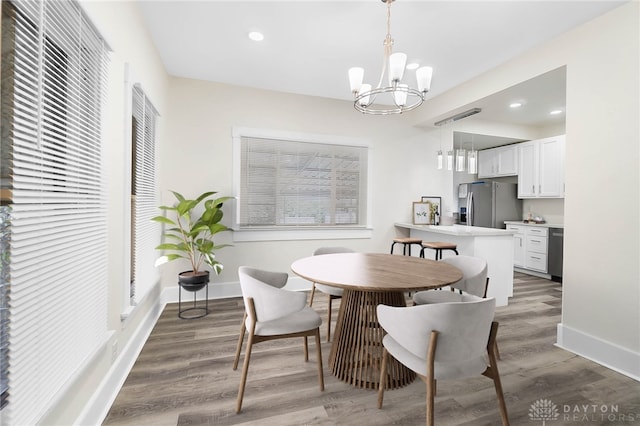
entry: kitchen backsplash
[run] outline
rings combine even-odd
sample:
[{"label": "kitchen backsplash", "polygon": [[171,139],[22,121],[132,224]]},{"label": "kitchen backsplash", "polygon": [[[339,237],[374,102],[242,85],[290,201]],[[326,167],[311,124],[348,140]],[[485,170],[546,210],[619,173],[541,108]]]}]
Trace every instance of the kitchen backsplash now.
[{"label": "kitchen backsplash", "polygon": [[534,216],[542,216],[547,223],[558,224],[564,224],[564,199],[523,199],[523,219],[527,217],[530,212]]}]

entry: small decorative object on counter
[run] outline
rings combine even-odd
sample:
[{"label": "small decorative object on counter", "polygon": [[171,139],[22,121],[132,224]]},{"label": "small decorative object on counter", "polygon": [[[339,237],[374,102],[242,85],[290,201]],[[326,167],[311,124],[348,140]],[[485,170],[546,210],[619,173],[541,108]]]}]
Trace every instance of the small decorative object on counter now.
[{"label": "small decorative object on counter", "polygon": [[529,212],[527,217],[528,218],[522,221],[525,223],[542,224],[546,223],[545,219],[542,216],[538,215],[534,215],[530,212]]}]

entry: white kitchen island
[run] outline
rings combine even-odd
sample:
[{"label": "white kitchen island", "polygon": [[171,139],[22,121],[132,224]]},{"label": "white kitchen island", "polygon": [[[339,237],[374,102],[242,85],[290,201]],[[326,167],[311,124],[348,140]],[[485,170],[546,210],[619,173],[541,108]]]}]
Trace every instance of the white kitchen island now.
[{"label": "white kitchen island", "polygon": [[[408,229],[410,237],[420,238],[424,241],[439,241],[456,243],[459,254],[484,258],[488,264],[488,275],[490,279],[488,291],[488,297],[495,297],[497,306],[504,306],[508,304],[508,298],[513,295],[514,248],[513,243],[515,232],[510,230],[459,225],[444,226],[424,225],[417,225],[406,223],[395,223],[395,227]],[[425,258],[435,259],[435,250],[425,249]],[[443,250],[443,257],[455,256],[454,252],[447,250]],[[414,251],[415,256],[420,255]]]}]

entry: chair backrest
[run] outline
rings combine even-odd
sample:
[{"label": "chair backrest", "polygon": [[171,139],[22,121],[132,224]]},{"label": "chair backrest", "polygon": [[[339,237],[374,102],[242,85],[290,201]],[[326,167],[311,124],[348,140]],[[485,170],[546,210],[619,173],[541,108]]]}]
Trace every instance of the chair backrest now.
[{"label": "chair backrest", "polygon": [[313,252],[314,257],[316,255],[334,254],[339,253],[354,253],[355,251],[349,248],[343,247],[321,247],[317,249]]},{"label": "chair backrest", "polygon": [[451,287],[464,291],[469,294],[479,297],[484,297],[487,285],[487,276],[488,266],[486,260],[478,257],[460,255],[458,256],[453,256],[442,259],[440,261],[450,264],[461,270],[463,274],[463,278]]},{"label": "chair backrest", "polygon": [[[261,322],[268,321],[286,316],[299,311],[305,307],[306,303],[306,294],[302,292],[288,291],[278,287],[278,285],[285,286],[287,273],[272,272],[244,266],[240,266],[238,272],[246,311],[250,319],[253,320],[253,314],[251,311],[252,304],[255,309],[256,321]],[[269,283],[262,278],[271,279]],[[248,302],[251,298],[252,303]]]},{"label": "chair backrest", "polygon": [[249,276],[273,287],[280,288],[284,287],[286,285],[288,278],[288,274],[281,272],[274,272],[255,268],[246,266],[240,266],[239,269],[239,274],[244,274]]},{"label": "chair backrest", "polygon": [[463,302],[429,304],[406,307],[394,307],[378,304],[377,311],[379,322],[386,332],[400,345],[417,357],[426,360],[427,356],[430,333],[435,330],[439,333],[435,355],[435,362],[441,362],[449,365],[477,359],[486,354],[488,340],[495,309],[495,298],[484,299],[468,295],[463,295]]}]

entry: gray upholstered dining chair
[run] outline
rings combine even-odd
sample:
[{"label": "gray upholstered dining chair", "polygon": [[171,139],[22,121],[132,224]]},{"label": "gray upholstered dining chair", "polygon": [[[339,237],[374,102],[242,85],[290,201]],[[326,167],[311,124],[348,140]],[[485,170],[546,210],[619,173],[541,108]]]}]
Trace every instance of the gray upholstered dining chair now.
[{"label": "gray upholstered dining chair", "polygon": [[[446,258],[439,261],[453,265],[463,272],[463,278],[459,281],[450,286],[452,291],[446,291],[430,290],[418,292],[412,297],[415,305],[449,302],[461,302],[463,294],[468,294],[483,298],[487,298],[487,292],[490,279],[487,275],[488,266],[486,261],[483,258],[461,255],[453,257]],[[498,346],[496,341],[495,349],[497,359],[500,359],[500,354]]]},{"label": "gray upholstered dining chair", "polygon": [[[286,284],[288,280],[288,274],[283,272],[278,272],[270,271],[247,267],[242,267],[243,273],[244,273],[258,280],[275,288],[283,288]],[[233,370],[237,369],[245,334],[246,327],[245,325],[247,317],[247,312],[245,310],[240,327],[239,337],[233,366]]]},{"label": "gray upholstered dining chair", "polygon": [[450,286],[453,291],[431,290],[421,291],[414,294],[413,299],[415,305],[449,302],[460,302],[464,293],[483,298],[486,296],[489,281],[487,275],[488,266],[486,260],[476,257],[462,255],[458,255],[440,260],[453,266],[461,270],[463,274],[463,278]]},{"label": "gray upholstered dining chair", "polygon": [[269,278],[268,272],[242,265],[239,269],[239,275],[246,313],[245,327],[248,332],[248,339],[237,399],[236,412],[239,413],[242,407],[242,403],[253,345],[265,341],[277,339],[302,337],[304,341],[304,349],[305,361],[308,361],[308,354],[307,337],[315,336],[318,376],[320,391],[324,390],[322,359],[319,328],[322,322],[320,316],[312,309],[306,305],[306,293],[289,291],[267,283],[261,279]]},{"label": "gray upholstered dining chair", "polygon": [[443,303],[405,307],[377,306],[378,321],[387,333],[383,339],[383,350],[378,397],[378,408],[382,408],[388,359],[389,355],[416,373],[426,384],[426,422],[428,426],[434,424],[434,403],[436,380],[449,380],[466,378],[482,374],[493,379],[503,426],[509,425],[509,421],[494,349],[498,323],[493,321],[495,306],[495,298],[484,299],[469,295],[462,295],[462,302]]},{"label": "gray upholstered dining chair", "polygon": [[[331,330],[332,304],[332,300],[341,298],[343,293],[343,289],[317,283],[313,283],[312,289],[310,297],[309,306],[312,306],[316,289],[328,295],[328,307],[327,330],[327,342],[330,342]],[[314,251],[313,255],[321,255],[341,253],[354,253],[353,249],[342,247],[321,247]]]}]

